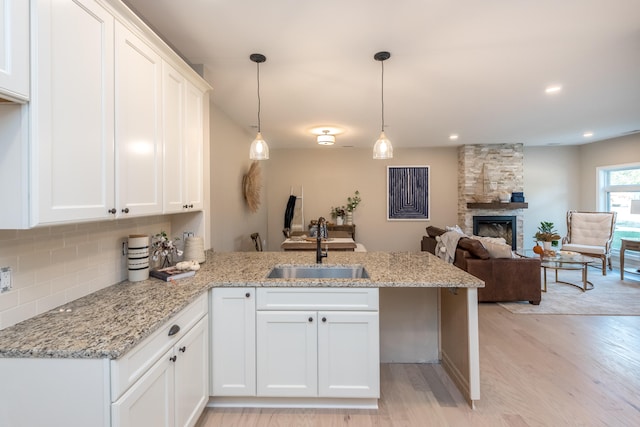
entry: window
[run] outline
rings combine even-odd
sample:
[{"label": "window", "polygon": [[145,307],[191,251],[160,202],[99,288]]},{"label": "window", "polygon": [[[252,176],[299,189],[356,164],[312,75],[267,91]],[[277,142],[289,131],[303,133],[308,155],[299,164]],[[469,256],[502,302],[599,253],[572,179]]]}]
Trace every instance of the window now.
[{"label": "window", "polygon": [[600,168],[600,186],[601,190],[600,195],[601,205],[605,210],[617,212],[617,220],[613,238],[612,247],[615,252],[619,251],[621,243],[620,238],[640,238],[640,214],[631,214],[631,200],[640,200],[640,165],[624,165],[624,166]]}]

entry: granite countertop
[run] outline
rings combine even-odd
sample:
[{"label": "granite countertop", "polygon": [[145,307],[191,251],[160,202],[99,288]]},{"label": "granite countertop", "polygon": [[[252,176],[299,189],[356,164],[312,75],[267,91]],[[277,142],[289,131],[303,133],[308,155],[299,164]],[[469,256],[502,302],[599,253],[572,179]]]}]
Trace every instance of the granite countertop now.
[{"label": "granite countertop", "polygon": [[363,265],[369,273],[371,279],[265,279],[268,273],[274,265],[315,265],[315,252],[245,252],[215,253],[208,251],[206,261],[195,276],[170,283],[152,279],[140,282],[121,282],[0,331],[0,357],[65,358],[99,358],[118,359],[210,288],[235,286],[242,287],[289,286],[316,287],[483,287],[482,281],[426,252],[330,252],[324,265]]}]

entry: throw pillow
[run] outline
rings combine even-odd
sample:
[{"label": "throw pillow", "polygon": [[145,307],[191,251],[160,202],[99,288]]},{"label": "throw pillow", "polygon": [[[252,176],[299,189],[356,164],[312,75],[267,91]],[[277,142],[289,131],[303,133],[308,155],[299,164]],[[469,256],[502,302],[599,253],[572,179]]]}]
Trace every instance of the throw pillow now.
[{"label": "throw pillow", "polygon": [[430,226],[426,227],[427,236],[434,238],[443,234],[447,231],[434,226]]},{"label": "throw pillow", "polygon": [[491,257],[489,252],[483,245],[479,240],[463,237],[458,242],[458,246],[460,249],[468,251],[473,257],[485,260]]},{"label": "throw pillow", "polygon": [[486,248],[491,258],[513,258],[513,254],[511,246],[503,242],[506,241],[502,238],[496,238],[475,236],[471,236],[471,238],[480,241],[482,245]]}]

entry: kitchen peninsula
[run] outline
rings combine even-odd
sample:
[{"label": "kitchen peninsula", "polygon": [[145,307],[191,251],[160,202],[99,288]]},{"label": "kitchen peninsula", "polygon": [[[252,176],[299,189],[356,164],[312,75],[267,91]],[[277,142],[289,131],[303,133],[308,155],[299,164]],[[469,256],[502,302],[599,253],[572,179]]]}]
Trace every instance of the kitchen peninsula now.
[{"label": "kitchen peninsula", "polygon": [[[437,330],[439,346],[436,350],[443,366],[471,404],[479,398],[479,370],[477,304],[477,288],[483,286],[483,282],[425,252],[336,252],[330,253],[324,265],[362,265],[370,275],[369,279],[267,279],[268,272],[276,265],[315,265],[309,252],[262,252],[218,253],[208,252],[206,261],[196,276],[173,283],[150,280],[134,283],[122,282],[1,331],[0,336],[0,374],[6,387],[0,388],[0,425],[38,425],[43,415],[50,424],[79,425],[115,425],[125,411],[117,403],[130,395],[135,385],[149,376],[153,368],[121,380],[125,361],[132,360],[143,344],[151,345],[159,337],[166,341],[165,327],[171,337],[173,323],[185,325],[176,339],[186,340],[198,324],[212,324],[212,305],[207,303],[207,292],[221,288],[266,290],[275,289],[352,289],[375,290],[410,288],[435,288],[438,301],[436,324],[423,326]],[[176,369],[170,373],[177,385],[180,357],[188,355],[178,341],[162,345],[158,353],[174,363]],[[39,411],[32,411],[33,403],[38,401]],[[213,345],[205,344],[205,350],[215,351]],[[199,402],[198,411],[209,402]],[[208,401],[209,389],[205,386]]]}]

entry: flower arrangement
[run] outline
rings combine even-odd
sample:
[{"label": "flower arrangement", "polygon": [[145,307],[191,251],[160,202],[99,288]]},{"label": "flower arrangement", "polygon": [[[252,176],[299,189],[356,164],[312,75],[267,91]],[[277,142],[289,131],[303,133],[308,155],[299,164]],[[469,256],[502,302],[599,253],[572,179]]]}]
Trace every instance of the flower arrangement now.
[{"label": "flower arrangement", "polygon": [[347,198],[348,204],[347,202],[346,210],[349,212],[353,212],[361,201],[360,194],[358,190],[356,190],[353,197],[349,197]]},{"label": "flower arrangement", "polygon": [[[183,252],[176,247],[173,240],[170,240],[165,232],[162,231],[152,237],[151,250],[151,257],[153,261],[158,261],[159,257],[163,259],[162,267],[168,267],[171,263],[172,258],[175,256],[181,256]],[[176,236],[174,240],[180,240]]]}]

